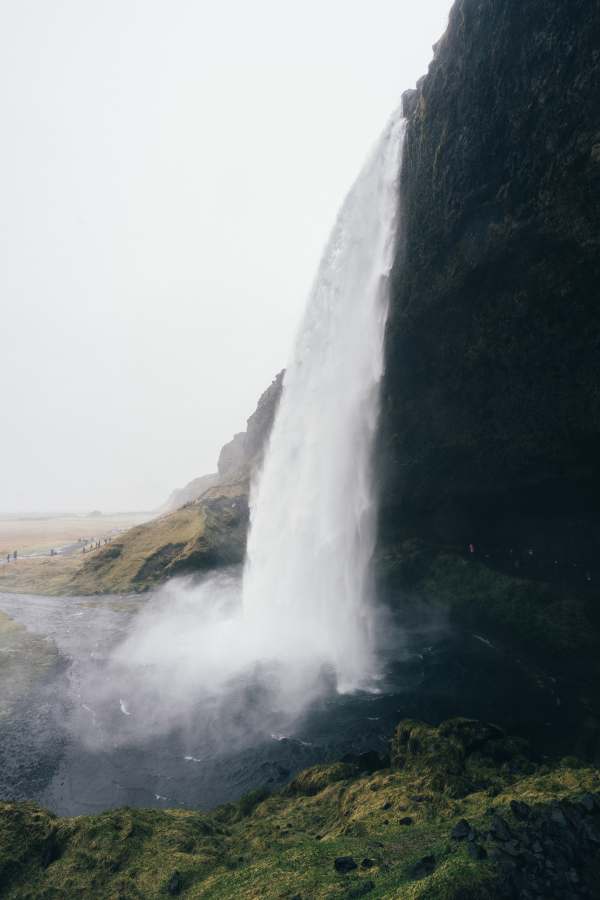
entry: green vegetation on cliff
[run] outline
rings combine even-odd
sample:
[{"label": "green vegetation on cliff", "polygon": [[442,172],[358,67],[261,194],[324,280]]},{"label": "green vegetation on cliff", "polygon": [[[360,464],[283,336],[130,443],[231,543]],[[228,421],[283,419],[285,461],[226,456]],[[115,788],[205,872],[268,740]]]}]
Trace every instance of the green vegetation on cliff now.
[{"label": "green vegetation on cliff", "polygon": [[32,804],[0,804],[0,893],[9,900],[79,897],[118,898],[123,900],[172,896],[215,898],[348,898],[361,896],[437,900],[521,897],[531,884],[551,885],[548,896],[585,896],[577,892],[597,874],[600,773],[573,763],[539,766],[529,760],[525,745],[507,738],[496,727],[466,720],[453,720],[436,729],[418,722],[401,722],[392,741],[391,768],[372,771],[367,758],[307,770],[274,795],[262,790],[210,813],[122,809],[93,816],[70,819],[56,818]]},{"label": "green vegetation on cliff", "polygon": [[90,554],[66,587],[69,594],[113,593],[145,590],[172,575],[206,571],[221,566],[239,564],[243,558],[248,517],[248,481],[243,481],[211,488],[196,502],[130,530],[112,543]]}]

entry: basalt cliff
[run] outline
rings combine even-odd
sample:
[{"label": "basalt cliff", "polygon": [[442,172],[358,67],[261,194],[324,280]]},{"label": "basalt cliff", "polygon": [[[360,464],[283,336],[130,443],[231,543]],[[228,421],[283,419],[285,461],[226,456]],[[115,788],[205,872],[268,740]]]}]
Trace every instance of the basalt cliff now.
[{"label": "basalt cliff", "polygon": [[426,77],[403,98],[408,124],[402,179],[402,234],[393,276],[377,465],[381,502],[378,569],[382,593],[409,619],[434,608],[454,623],[527,655],[575,693],[589,751],[599,755],[600,539],[600,107],[600,4],[586,0],[533,0],[527,3],[457,0]]}]

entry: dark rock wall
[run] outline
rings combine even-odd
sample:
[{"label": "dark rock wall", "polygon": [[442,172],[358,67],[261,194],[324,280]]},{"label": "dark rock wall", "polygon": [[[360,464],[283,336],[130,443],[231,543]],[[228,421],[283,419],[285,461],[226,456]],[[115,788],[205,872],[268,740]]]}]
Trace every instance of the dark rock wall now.
[{"label": "dark rock wall", "polygon": [[405,99],[409,122],[402,180],[404,236],[393,280],[393,296],[387,335],[379,464],[382,480],[381,542],[385,546],[414,535],[441,546],[534,547],[539,557],[569,559],[600,569],[600,53],[600,3],[595,0],[457,0],[427,75]]}]

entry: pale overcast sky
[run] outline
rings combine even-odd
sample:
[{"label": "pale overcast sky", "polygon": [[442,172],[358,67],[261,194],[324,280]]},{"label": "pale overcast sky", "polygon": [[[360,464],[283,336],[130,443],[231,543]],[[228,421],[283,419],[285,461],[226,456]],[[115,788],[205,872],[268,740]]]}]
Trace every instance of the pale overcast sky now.
[{"label": "pale overcast sky", "polygon": [[0,218],[1,376],[0,511],[150,509],[162,503],[173,488],[214,469],[220,446],[244,426],[259,396],[285,362],[322,249],[344,195],[402,93],[426,72],[434,44],[445,28],[451,0],[220,0],[1,0],[0,5]]}]

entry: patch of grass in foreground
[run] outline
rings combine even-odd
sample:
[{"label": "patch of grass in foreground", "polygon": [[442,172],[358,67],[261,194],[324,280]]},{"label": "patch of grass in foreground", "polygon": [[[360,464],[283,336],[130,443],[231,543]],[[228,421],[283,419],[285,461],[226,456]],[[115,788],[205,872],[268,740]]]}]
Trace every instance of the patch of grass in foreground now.
[{"label": "patch of grass in foreground", "polygon": [[[600,774],[594,769],[562,765],[516,773],[504,765],[493,770],[477,751],[469,768],[464,795],[456,796],[456,727],[443,733],[410,723],[401,734],[408,734],[409,755],[402,760],[403,769],[387,769],[362,777],[346,765],[319,766],[296,777],[290,785],[270,796],[257,794],[209,813],[123,809],[83,818],[56,818],[32,804],[0,804],[0,894],[8,900],[72,898],[156,898],[181,895],[187,898],[347,898],[363,896],[413,900],[492,899],[498,872],[493,861],[474,862],[468,854],[466,843],[451,840],[451,827],[462,817],[484,832],[492,807],[513,823],[510,801],[517,798],[534,806],[599,790]],[[345,875],[333,868],[336,857],[352,856],[358,867]],[[419,860],[432,855],[435,869],[419,878],[412,869]],[[440,766],[422,749],[424,737],[441,751]]]}]

